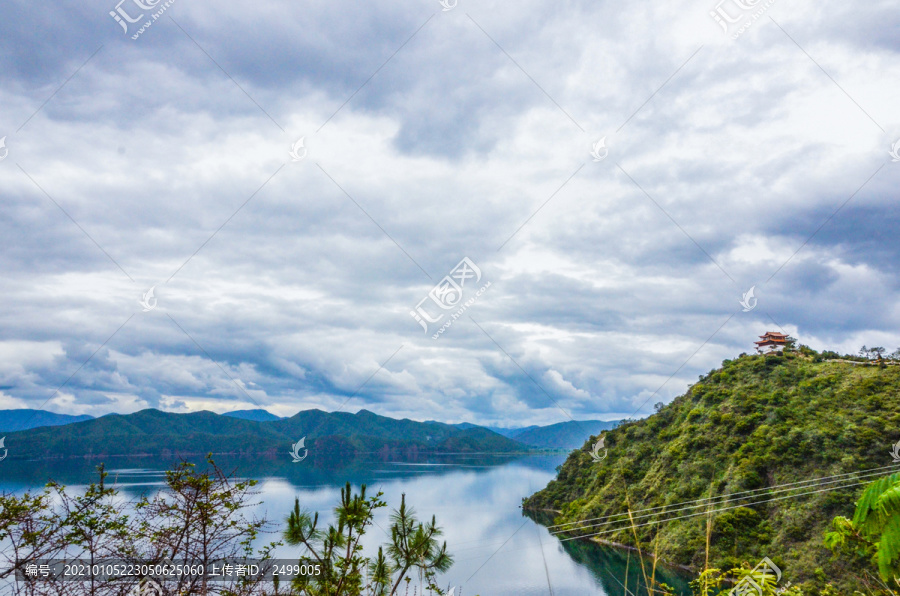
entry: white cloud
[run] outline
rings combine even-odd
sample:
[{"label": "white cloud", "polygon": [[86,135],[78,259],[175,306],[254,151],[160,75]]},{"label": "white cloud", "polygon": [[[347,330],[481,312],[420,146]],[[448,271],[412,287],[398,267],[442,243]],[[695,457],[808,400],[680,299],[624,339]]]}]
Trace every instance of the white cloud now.
[{"label": "white cloud", "polygon": [[[78,33],[98,44],[62,35],[69,22],[42,23],[60,34],[58,44],[20,36],[35,25],[23,3],[5,5],[23,16],[17,30],[0,18],[0,48],[28,47],[33,59],[2,51],[0,135],[15,130],[104,39],[105,46],[22,130],[8,135],[9,158],[0,163],[1,233],[9,245],[0,258],[0,375],[8,403],[36,407],[77,370],[52,407],[87,413],[153,408],[226,411],[261,405],[284,416],[304,407],[369,409],[388,415],[524,425],[561,415],[529,378],[537,380],[578,418],[629,414],[675,373],[652,401],[666,401],[723,359],[751,349],[753,339],[777,321],[804,342],[820,348],[900,343],[894,196],[900,170],[889,162],[860,190],[900,131],[895,109],[900,67],[890,4],[874,5],[863,14],[836,3],[777,3],[736,42],[723,37],[703,5],[686,2],[628,5],[577,3],[564,12],[551,2],[473,5],[471,15],[522,68],[517,67],[461,12],[433,19],[344,106],[340,105],[439,7],[353,6],[354,19],[341,18],[344,3],[280,6],[248,13],[235,3],[177,5],[174,15],[246,93],[168,22],[156,26],[132,43],[111,20]],[[434,342],[407,312],[463,255],[477,262],[493,285],[469,312],[491,337],[465,317]],[[606,134],[611,155],[597,164],[587,154],[592,142]],[[761,306],[742,314],[737,300],[754,283]],[[155,283],[159,307],[143,314],[136,300]],[[310,157],[291,163],[286,151],[304,135]],[[798,48],[768,16],[772,16],[804,49]],[[16,163],[54,199],[48,200]]]}]

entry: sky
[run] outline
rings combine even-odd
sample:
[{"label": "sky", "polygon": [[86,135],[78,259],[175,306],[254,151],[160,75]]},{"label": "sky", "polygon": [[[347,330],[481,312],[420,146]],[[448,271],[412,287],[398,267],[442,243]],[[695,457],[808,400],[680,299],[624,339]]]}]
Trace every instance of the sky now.
[{"label": "sky", "polygon": [[685,391],[701,375],[752,348],[764,331],[787,332],[814,349],[856,353],[861,344],[900,347],[898,188],[900,176],[900,14],[896,2],[874,1],[861,8],[831,0],[755,0],[630,2],[528,0],[512,3],[460,0],[366,3],[343,0],[263,3],[144,0],[62,2],[40,7],[26,0],[7,0],[0,13],[0,408],[40,408],[66,414],[128,413],[151,407],[173,412],[262,408],[286,416],[308,408],[353,412],[364,409],[391,417],[511,426],[643,416]]}]

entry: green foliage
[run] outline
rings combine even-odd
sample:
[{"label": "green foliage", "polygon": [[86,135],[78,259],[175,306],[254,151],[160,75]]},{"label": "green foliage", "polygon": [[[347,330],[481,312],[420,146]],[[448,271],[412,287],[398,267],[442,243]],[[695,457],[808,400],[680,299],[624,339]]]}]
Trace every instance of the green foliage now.
[{"label": "green foliage", "polygon": [[[768,487],[884,466],[900,425],[900,366],[869,366],[843,362],[831,362],[805,345],[780,355],[743,355],[702,376],[686,393],[641,421],[626,421],[605,434],[608,458],[598,465],[589,456],[594,437],[568,456],[557,476],[544,489],[524,501],[524,508],[556,510],[555,525],[624,513],[626,497],[634,511],[711,497],[721,503],[718,511],[709,512],[711,524],[709,567],[735,569],[744,560],[758,560],[765,556],[789,563],[790,578],[808,592],[829,588],[849,595],[857,584],[846,561],[835,559],[820,539],[836,515],[851,515],[856,488],[852,487],[816,492],[765,502]],[[702,570],[706,562],[706,511],[701,506],[674,514],[694,516],[638,527],[636,540],[630,528],[608,527],[582,530],[582,534],[615,529],[597,538],[631,546],[655,544],[662,560]],[[726,495],[763,488],[758,499],[725,499]],[[881,501],[885,511],[897,505],[892,493]]]},{"label": "green foliage", "polygon": [[385,547],[380,547],[374,561],[363,555],[362,538],[373,521],[375,510],[387,506],[379,494],[366,498],[366,485],[362,486],[359,494],[353,494],[349,482],[341,492],[341,502],[335,509],[336,522],[323,531],[318,528],[318,514],[301,511],[299,500],[295,500],[294,509],[288,518],[284,538],[289,545],[304,547],[302,555],[321,566],[321,574],[296,577],[292,586],[300,594],[308,596],[385,596],[397,594],[403,582],[411,582],[410,571],[418,572],[419,582],[418,594],[426,588],[437,595],[444,594],[435,583],[436,573],[447,571],[452,564],[452,558],[447,552],[446,541],[439,546],[437,538],[443,534],[433,516],[429,523],[418,522],[413,508],[407,506],[404,494],[399,508],[391,514],[390,541]]},{"label": "green foliage", "polygon": [[365,485],[359,494],[352,494],[350,484],[341,489],[341,502],[335,509],[337,524],[329,526],[326,530],[319,530],[319,515],[300,510],[299,500],[295,500],[294,508],[287,520],[287,528],[284,532],[284,539],[289,545],[305,547],[304,556],[308,556],[321,566],[321,574],[298,576],[294,581],[294,589],[311,596],[321,596],[346,594],[360,594],[364,583],[363,574],[367,567],[367,561],[362,555],[361,540],[369,526],[373,523],[374,511],[386,505],[380,498],[381,493],[367,499]]},{"label": "green foliage", "polygon": [[867,486],[859,500],[852,520],[839,516],[832,521],[832,531],[825,534],[825,545],[837,553],[849,553],[861,560],[866,560],[874,564],[882,581],[889,585],[896,585],[900,588],[900,472],[878,479]]},{"label": "green foliage", "polygon": [[53,557],[59,553],[63,534],[69,525],[63,515],[53,511],[54,497],[53,493],[54,485],[48,485],[40,494],[26,493],[20,496],[6,494],[0,495],[0,541],[6,546],[0,550],[0,558],[4,563],[0,568],[0,578],[5,580],[11,577],[17,569],[24,569],[26,563],[33,560]]},{"label": "green foliage", "polygon": [[[154,565],[168,561],[189,561],[209,569],[211,563],[225,559],[259,558],[264,569],[277,543],[271,543],[255,551],[251,545],[268,524],[265,519],[249,518],[242,512],[253,505],[256,481],[236,479],[222,471],[209,456],[207,469],[200,471],[185,461],[166,473],[166,487],[151,497],[143,496],[130,508],[115,489],[107,486],[104,466],[99,467],[99,482],[89,485],[82,494],[70,495],[64,487],[50,482],[41,494],[0,494],[0,593],[47,593],[32,580],[17,583],[13,575],[40,559],[118,559]],[[289,587],[244,577],[228,582],[207,582],[205,577],[185,575],[166,581],[167,593],[236,596],[383,596],[406,594],[413,579],[418,578],[417,594],[441,596],[445,593],[436,585],[436,574],[447,571],[453,562],[435,518],[421,523],[403,495],[399,508],[391,514],[390,540],[373,559],[364,554],[361,539],[374,521],[374,511],[387,506],[380,494],[367,497],[365,485],[357,495],[348,484],[341,491],[341,501],[334,510],[335,522],[322,530],[318,516],[301,510],[298,499],[288,518],[284,538],[291,545],[304,547],[302,556],[318,568],[318,573],[298,576]],[[120,596],[131,587],[118,581],[66,582],[62,595]]]},{"label": "green foliage", "polygon": [[126,415],[112,415],[64,426],[36,428],[8,434],[6,438],[10,458],[53,459],[89,456],[159,455],[166,458],[208,454],[250,455],[263,453],[285,455],[298,439],[306,437],[311,456],[341,455],[345,459],[356,453],[466,453],[480,452],[513,453],[528,451],[527,446],[481,427],[461,428],[441,423],[391,419],[363,410],[354,414],[342,412],[329,413],[318,410],[303,411],[290,418],[271,421],[255,421],[203,412],[180,414],[148,409]]},{"label": "green foliage", "polygon": [[[124,594],[122,581],[102,582],[91,577],[88,581],[68,582],[64,591],[54,592],[58,586],[33,585],[33,580],[26,580],[21,587],[11,576],[16,572],[24,573],[26,566],[40,559],[86,559],[92,562],[102,559],[133,561],[154,565],[169,560],[190,561],[208,566],[213,560],[256,557],[267,560],[274,543],[254,552],[250,545],[266,524],[265,520],[247,518],[242,511],[252,505],[254,481],[237,481],[222,472],[210,457],[207,470],[197,471],[192,464],[183,463],[167,473],[165,487],[151,498],[144,495],[131,506],[123,500],[117,490],[105,484],[107,475],[103,466],[98,466],[99,482],[90,484],[82,493],[72,495],[61,485],[49,483],[41,494],[0,495],[0,580],[7,580],[4,593],[62,593],[74,595],[109,596]],[[233,596],[261,594],[261,584],[244,578],[208,585],[201,575],[185,575],[167,583],[172,594],[219,594]]]},{"label": "green foliage", "polygon": [[446,551],[446,541],[439,547],[437,539],[443,532],[436,524],[436,520],[433,515],[431,522],[423,524],[417,521],[414,510],[406,507],[405,494],[401,498],[401,507],[391,515],[391,542],[388,546],[388,555],[391,561],[391,570],[399,573],[391,593],[394,593],[403,577],[411,568],[417,569],[421,578],[428,579],[431,585],[436,572],[445,572],[452,564],[452,558]]}]

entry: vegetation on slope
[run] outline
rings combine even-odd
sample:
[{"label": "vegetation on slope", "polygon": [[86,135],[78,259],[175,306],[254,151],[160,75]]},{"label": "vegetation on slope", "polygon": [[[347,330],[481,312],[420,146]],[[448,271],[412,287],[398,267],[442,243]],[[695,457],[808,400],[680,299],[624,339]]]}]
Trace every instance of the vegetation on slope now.
[{"label": "vegetation on slope", "polygon": [[237,410],[224,413],[221,415],[230,417],[261,422],[280,420],[282,418],[271,413],[264,409],[253,409],[249,410]]},{"label": "vegetation on slope", "polygon": [[[820,354],[803,347],[780,355],[743,355],[706,375],[686,393],[645,420],[626,422],[605,435],[606,459],[596,464],[589,453],[593,440],[570,455],[554,481],[524,502],[525,508],[558,510],[558,524],[748,491],[891,465],[890,446],[900,438],[900,367],[827,362],[837,354]],[[668,516],[696,515],[653,525],[653,515],[638,521],[633,529],[627,524],[583,528],[574,534],[586,535],[621,528],[597,538],[656,550],[662,559],[697,569],[712,567],[727,569],[768,556],[785,571],[786,578],[815,592],[829,584],[850,589],[856,562],[835,558],[822,541],[833,517],[852,514],[860,486],[841,488],[831,484],[803,496],[791,491],[750,500],[722,499],[711,514],[699,507]],[[709,532],[709,558],[706,562],[707,528]],[[755,502],[782,496],[787,497],[762,503]]]},{"label": "vegetation on slope", "polygon": [[290,418],[266,422],[247,420],[205,412],[178,414],[149,409],[127,415],[113,415],[53,428],[37,428],[7,435],[5,443],[10,459],[47,459],[87,456],[159,455],[165,457],[210,453],[243,455],[256,454],[286,454],[299,439],[306,437],[305,448],[318,455],[341,456],[359,453],[426,453],[523,452],[528,447],[482,428],[459,429],[450,425],[433,422],[426,423],[388,418],[363,410],[357,413],[329,413],[318,410],[303,411]]},{"label": "vegetation on slope", "polygon": [[896,595],[900,589],[900,472],[873,481],[861,495],[852,520],[839,515],[832,523],[833,531],[826,533],[825,543],[839,556],[848,556],[856,565],[852,573],[868,593],[881,593],[882,588],[886,586]]}]

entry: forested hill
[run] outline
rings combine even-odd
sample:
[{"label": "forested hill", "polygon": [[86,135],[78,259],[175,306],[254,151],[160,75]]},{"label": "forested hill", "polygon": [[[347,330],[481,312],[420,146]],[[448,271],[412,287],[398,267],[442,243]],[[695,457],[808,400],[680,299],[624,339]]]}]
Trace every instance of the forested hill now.
[{"label": "forested hill", "polygon": [[528,447],[482,428],[460,429],[448,424],[393,419],[362,410],[354,414],[343,412],[330,413],[319,410],[302,411],[289,418],[267,421],[248,420],[207,412],[180,414],[149,409],[126,415],[111,414],[99,418],[57,427],[44,427],[6,434],[5,445],[10,459],[49,459],[86,456],[153,455],[172,456],[216,454],[270,454],[287,457],[294,444],[305,438],[300,454],[307,448],[312,455],[330,456],[392,451],[425,453],[524,452]]},{"label": "forested hill", "polygon": [[[882,472],[898,471],[889,451],[900,438],[900,366],[855,365],[842,362],[826,362],[822,355],[803,347],[782,355],[745,355],[725,362],[656,414],[639,421],[625,422],[605,434],[606,459],[596,464],[589,455],[593,439],[569,456],[554,481],[524,502],[525,509],[551,509],[560,512],[554,524],[594,518],[688,501],[760,489],[752,499],[736,497],[718,499],[711,517],[710,566],[727,569],[745,560],[754,564],[766,555],[782,567],[786,580],[820,587],[845,575],[823,545],[823,533],[836,515],[852,516],[862,485],[835,490],[835,483],[773,493],[764,488],[887,466]],[[701,515],[642,526],[659,518],[652,513],[634,522],[642,551],[657,548],[661,559],[695,568],[704,567],[707,532],[706,507],[683,510],[666,516]],[[617,531],[594,538],[632,545],[636,544],[626,515],[624,524],[589,527],[579,532],[583,535],[613,529]]]}]

